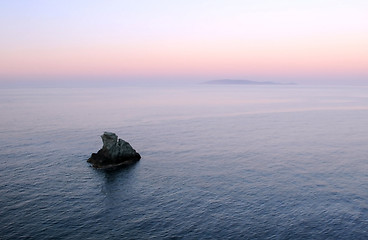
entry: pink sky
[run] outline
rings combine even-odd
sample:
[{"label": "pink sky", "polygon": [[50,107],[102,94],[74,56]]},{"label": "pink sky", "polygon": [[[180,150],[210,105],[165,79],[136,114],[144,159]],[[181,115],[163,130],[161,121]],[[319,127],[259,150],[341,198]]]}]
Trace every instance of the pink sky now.
[{"label": "pink sky", "polygon": [[112,1],[108,7],[103,1],[78,1],[72,6],[59,6],[42,1],[33,1],[24,5],[9,2],[1,11],[3,17],[0,26],[3,33],[0,42],[0,76],[6,77],[51,76],[104,76],[139,77],[148,79],[162,76],[177,77],[189,76],[201,79],[233,78],[258,80],[293,79],[313,77],[321,81],[325,78],[352,81],[368,82],[368,5],[363,1],[325,1],[322,5],[319,0],[306,3],[295,3],[295,1],[281,1],[277,4],[266,1],[233,1],[189,1],[179,4],[175,4],[165,1],[146,1],[142,4],[120,1]]}]

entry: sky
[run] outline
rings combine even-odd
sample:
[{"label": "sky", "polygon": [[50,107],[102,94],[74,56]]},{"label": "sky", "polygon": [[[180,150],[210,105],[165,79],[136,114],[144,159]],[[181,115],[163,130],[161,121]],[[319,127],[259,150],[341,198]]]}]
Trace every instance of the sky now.
[{"label": "sky", "polygon": [[197,81],[219,79],[245,79],[257,81],[267,81],[313,83],[345,83],[368,84],[368,1],[364,0],[224,0],[111,0],[107,1],[85,0],[61,1],[18,0],[8,1],[0,1],[0,81],[15,81],[15,79],[42,79],[49,81],[64,79],[83,79],[87,82],[91,79],[119,79],[123,81],[146,80],[144,81],[175,80]]}]

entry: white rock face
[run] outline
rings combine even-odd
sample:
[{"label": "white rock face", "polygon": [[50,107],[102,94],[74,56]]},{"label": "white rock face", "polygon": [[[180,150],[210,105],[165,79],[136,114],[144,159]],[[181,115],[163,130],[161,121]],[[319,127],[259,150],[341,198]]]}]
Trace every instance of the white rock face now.
[{"label": "white rock face", "polygon": [[141,156],[135,151],[129,143],[121,139],[118,139],[118,137],[115,133],[109,132],[105,132],[101,136],[103,143],[103,147],[96,153],[92,153],[91,157],[88,160],[94,167],[99,168],[104,168],[130,164],[139,160],[140,160]]},{"label": "white rock face", "polygon": [[102,134],[101,136],[103,143],[103,149],[109,150],[115,146],[117,142],[118,137],[115,133],[109,132],[104,132],[103,136]]}]

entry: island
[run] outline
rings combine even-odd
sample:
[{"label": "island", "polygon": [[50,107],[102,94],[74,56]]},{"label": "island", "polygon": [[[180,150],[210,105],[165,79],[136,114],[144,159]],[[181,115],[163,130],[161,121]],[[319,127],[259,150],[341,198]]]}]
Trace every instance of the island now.
[{"label": "island", "polygon": [[[213,80],[205,82],[203,83],[205,84],[224,85],[285,85],[284,83],[271,82],[267,81],[266,82],[262,82],[247,80],[240,80],[226,79],[222,79],[220,80]],[[287,83],[286,85],[292,84],[293,83]]]},{"label": "island", "polygon": [[121,166],[126,166],[136,162],[140,160],[141,158],[140,154],[136,152],[129,143],[121,139],[118,139],[118,137],[115,133],[109,132],[105,132],[101,135],[103,146],[97,153],[92,153],[90,158],[86,161],[91,163],[93,167],[103,169],[120,167]]}]

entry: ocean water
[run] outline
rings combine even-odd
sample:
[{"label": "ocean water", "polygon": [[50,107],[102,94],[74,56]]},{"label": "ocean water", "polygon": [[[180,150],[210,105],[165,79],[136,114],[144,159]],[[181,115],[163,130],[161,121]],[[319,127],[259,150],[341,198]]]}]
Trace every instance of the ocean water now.
[{"label": "ocean water", "polygon": [[[199,84],[176,86],[125,86],[117,88],[0,89],[0,239],[368,239],[368,87],[336,86],[220,86]],[[99,136],[105,131],[112,131],[130,143],[142,156],[141,162],[126,168],[109,171],[93,169],[86,161],[92,152],[96,152],[103,144]]]}]

